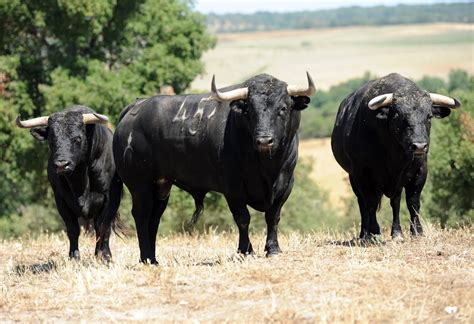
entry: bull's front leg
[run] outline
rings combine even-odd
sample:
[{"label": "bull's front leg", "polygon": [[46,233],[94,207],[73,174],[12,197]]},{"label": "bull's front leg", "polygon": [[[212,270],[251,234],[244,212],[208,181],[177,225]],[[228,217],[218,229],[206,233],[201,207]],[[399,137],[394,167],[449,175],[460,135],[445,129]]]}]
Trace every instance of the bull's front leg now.
[{"label": "bull's front leg", "polygon": [[239,230],[239,237],[238,252],[246,255],[253,254],[253,248],[249,238],[249,233],[250,215],[248,210],[245,204],[234,201],[226,197],[229,207],[232,213]]},{"label": "bull's front leg", "polygon": [[406,202],[410,215],[410,231],[412,236],[419,236],[423,235],[423,229],[420,220],[420,196],[427,178],[426,159],[422,160],[423,161],[418,161],[419,167],[414,175],[410,179],[405,187],[406,197]]},{"label": "bull's front leg", "polygon": [[78,245],[78,240],[80,232],[80,228],[78,218],[71,210],[67,205],[63,199],[55,192],[55,197],[57,208],[66,226],[67,235],[69,240],[70,245],[69,252],[69,257],[74,259],[78,261],[80,260],[80,255]]},{"label": "bull's front leg", "polygon": [[401,192],[399,192],[393,196],[390,200],[390,204],[392,209],[393,218],[391,231],[391,235],[392,239],[403,239],[403,234],[400,223],[400,218],[399,216],[400,208]]},{"label": "bull's front leg", "polygon": [[279,246],[278,239],[278,225],[280,218],[280,212],[283,205],[280,199],[279,203],[274,203],[270,209],[265,213],[265,218],[267,226],[267,235],[265,247],[266,256],[268,257],[277,255],[282,252]]},{"label": "bull's front leg", "polygon": [[420,208],[420,198],[421,190],[414,189],[410,187],[406,187],[406,202],[410,215],[410,232],[412,236],[423,235],[423,229],[420,220],[419,216]]}]

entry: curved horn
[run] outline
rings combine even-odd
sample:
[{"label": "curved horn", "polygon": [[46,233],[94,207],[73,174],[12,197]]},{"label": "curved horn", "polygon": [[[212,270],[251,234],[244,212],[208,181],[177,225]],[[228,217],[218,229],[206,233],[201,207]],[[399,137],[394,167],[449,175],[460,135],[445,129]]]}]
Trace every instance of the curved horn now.
[{"label": "curved horn", "polygon": [[83,114],[83,123],[86,124],[94,124],[98,123],[105,124],[109,121],[108,117],[104,115],[96,113],[85,113],[87,114]]},{"label": "curved horn", "polygon": [[457,99],[442,95],[434,93],[429,94],[433,104],[434,105],[447,107],[453,109],[460,108],[461,104]]},{"label": "curved horn", "polygon": [[390,105],[393,101],[393,93],[389,93],[381,95],[375,97],[369,101],[368,106],[369,109],[373,110]]},{"label": "curved horn", "polygon": [[310,76],[309,72],[306,72],[307,76],[308,84],[308,86],[302,86],[288,85],[287,90],[289,95],[292,96],[311,96],[316,92],[316,88],[313,81],[311,76]]},{"label": "curved horn", "polygon": [[211,86],[211,96],[215,99],[219,100],[220,101],[230,101],[242,99],[246,99],[248,96],[248,89],[247,87],[243,88],[240,88],[232,90],[225,92],[219,92],[215,84],[215,75],[213,75]]},{"label": "curved horn", "polygon": [[18,115],[15,122],[16,122],[16,126],[20,128],[30,128],[42,126],[47,126],[48,122],[49,116],[45,116],[22,121],[20,115]]}]

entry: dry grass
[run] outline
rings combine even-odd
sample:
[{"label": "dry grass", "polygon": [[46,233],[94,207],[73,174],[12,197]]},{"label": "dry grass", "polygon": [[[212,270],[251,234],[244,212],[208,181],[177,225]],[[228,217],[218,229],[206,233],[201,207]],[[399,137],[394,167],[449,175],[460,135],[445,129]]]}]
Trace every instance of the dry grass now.
[{"label": "dry grass", "polygon": [[209,90],[211,76],[215,74],[219,86],[234,84],[256,74],[266,72],[290,83],[300,83],[304,81],[304,72],[308,69],[312,74],[318,87],[324,89],[353,77],[359,77],[366,71],[370,71],[380,76],[393,72],[398,72],[410,78],[417,79],[427,74],[445,78],[452,68],[462,68],[473,74],[474,24],[427,24],[425,25],[410,25],[374,27],[355,27],[324,29],[227,34],[219,35],[216,48],[206,53],[203,57],[207,73],[196,78],[192,84],[191,89]]},{"label": "dry grass", "polygon": [[[235,253],[236,235],[213,233],[201,236],[174,236],[159,239],[159,268],[137,264],[138,247],[134,239],[113,240],[114,264],[106,266],[96,262],[92,255],[93,238],[82,239],[82,260],[79,264],[65,259],[66,238],[61,235],[42,236],[37,239],[27,239],[0,242],[1,285],[0,306],[0,322],[11,321],[31,322],[42,321],[125,321],[136,320],[155,321],[159,320],[176,321],[279,321],[344,322],[459,321],[472,323],[474,319],[474,234],[471,229],[443,231],[428,227],[427,237],[398,243],[390,241],[369,247],[349,247],[330,243],[341,238],[333,234],[291,235],[280,238],[284,255],[268,259],[263,256],[264,236],[253,236],[254,246],[258,251],[255,257],[242,258]],[[445,309],[450,306],[458,307],[451,315]]]}]

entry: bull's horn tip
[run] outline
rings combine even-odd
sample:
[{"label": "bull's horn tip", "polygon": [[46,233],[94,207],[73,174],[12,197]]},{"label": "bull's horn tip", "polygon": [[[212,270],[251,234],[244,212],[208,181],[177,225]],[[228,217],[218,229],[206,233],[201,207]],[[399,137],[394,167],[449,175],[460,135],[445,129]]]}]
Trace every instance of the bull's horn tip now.
[{"label": "bull's horn tip", "polygon": [[461,107],[461,102],[455,98],[453,98],[453,99],[455,103],[454,108],[458,108]]},{"label": "bull's horn tip", "polygon": [[309,72],[307,71],[306,71],[308,82],[309,87],[312,88],[313,93],[313,95],[315,91],[316,93],[316,87],[312,78]]},{"label": "bull's horn tip", "polygon": [[98,118],[101,120],[105,121],[106,122],[110,121],[109,120],[109,119],[106,115],[100,114],[94,112],[93,114]]},{"label": "bull's horn tip", "polygon": [[16,126],[21,128],[22,127],[21,120],[21,115],[17,115],[15,122]]},{"label": "bull's horn tip", "polygon": [[215,82],[215,75],[214,73],[212,78],[211,85],[211,90],[214,94],[215,92],[216,94],[217,90]]}]

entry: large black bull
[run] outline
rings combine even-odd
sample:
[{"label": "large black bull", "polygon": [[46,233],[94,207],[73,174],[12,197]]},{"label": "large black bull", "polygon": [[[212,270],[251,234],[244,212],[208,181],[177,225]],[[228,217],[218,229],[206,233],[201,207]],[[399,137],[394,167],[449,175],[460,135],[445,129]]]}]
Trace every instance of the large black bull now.
[{"label": "large black bull", "polygon": [[96,113],[89,108],[82,106],[74,106],[63,111],[46,116],[23,121],[18,117],[16,121],[17,126],[23,128],[32,128],[31,133],[34,138],[41,141],[47,140],[49,144],[48,178],[53,190],[58,210],[65,223],[70,244],[69,254],[71,258],[79,259],[78,239],[80,231],[78,218],[93,219],[97,237],[95,254],[109,260],[111,256],[109,241],[111,226],[115,219],[115,215],[111,215],[109,224],[103,224],[104,229],[100,231],[101,214],[106,211],[106,206],[109,201],[109,189],[112,178],[115,172],[115,166],[112,154],[112,142],[113,136],[111,130],[105,125],[108,121],[107,117]]},{"label": "large black bull", "polygon": [[156,263],[155,252],[156,235],[161,217],[167,205],[171,187],[175,185],[192,194],[196,202],[195,220],[201,210],[205,194],[210,191],[220,192],[224,195],[239,230],[239,240],[238,251],[245,254],[253,252],[248,233],[250,218],[247,205],[265,213],[267,225],[267,237],[265,250],[269,256],[281,252],[277,238],[277,229],[281,209],[290,194],[293,184],[293,172],[296,164],[298,143],[297,131],[300,120],[300,110],[306,108],[315,89],[311,77],[307,75],[309,85],[304,87],[291,86],[269,75],[262,74],[254,77],[241,84],[217,91],[213,78],[211,94],[168,96],[157,96],[134,103],[123,111],[114,136],[113,150],[118,176],[112,188],[115,209],[118,205],[122,182],[130,189],[133,202],[132,212],[137,228],[141,261]]},{"label": "large black bull", "polygon": [[392,237],[402,236],[399,218],[400,200],[403,188],[405,188],[407,206],[411,217],[410,230],[412,235],[422,235],[422,227],[419,219],[420,195],[426,180],[428,168],[427,159],[431,121],[432,117],[443,118],[449,115],[452,109],[460,106],[459,102],[455,99],[437,94],[428,93],[418,88],[416,84],[398,74],[391,74],[382,78],[370,81],[343,100],[339,108],[332,136],[332,150],[337,161],[349,174],[351,186],[358,199],[361,216],[361,238],[367,238],[380,233],[380,229],[376,219],[376,211],[383,194],[389,197],[393,212]]}]

